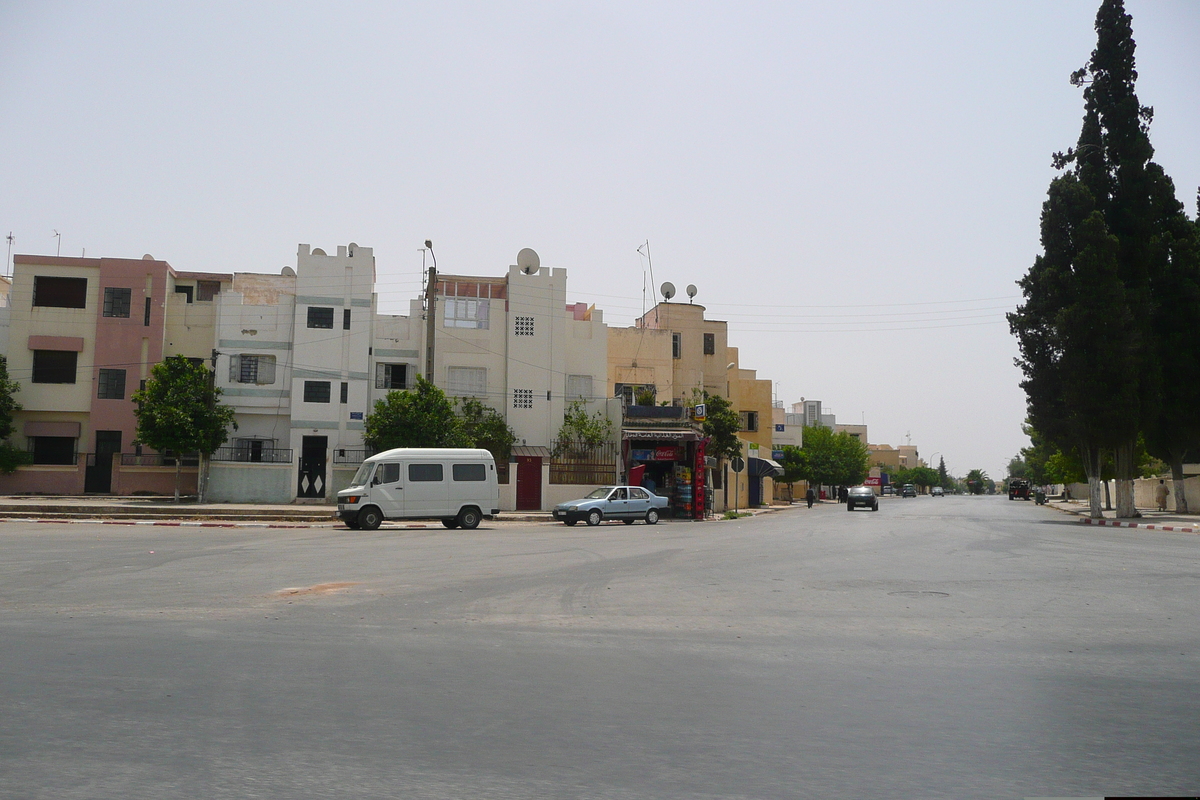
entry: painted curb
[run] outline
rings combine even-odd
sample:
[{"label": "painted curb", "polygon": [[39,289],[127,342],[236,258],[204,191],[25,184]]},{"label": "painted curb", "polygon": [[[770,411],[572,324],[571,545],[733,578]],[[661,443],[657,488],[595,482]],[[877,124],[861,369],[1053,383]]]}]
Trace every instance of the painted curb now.
[{"label": "painted curb", "polygon": [[1173,526],[1139,523],[1126,522],[1117,520],[1095,519],[1088,517],[1079,517],[1078,522],[1085,524],[1090,524],[1102,526],[1133,528],[1142,528],[1150,530],[1156,530],[1191,533],[1196,534],[1200,532],[1195,526]]}]

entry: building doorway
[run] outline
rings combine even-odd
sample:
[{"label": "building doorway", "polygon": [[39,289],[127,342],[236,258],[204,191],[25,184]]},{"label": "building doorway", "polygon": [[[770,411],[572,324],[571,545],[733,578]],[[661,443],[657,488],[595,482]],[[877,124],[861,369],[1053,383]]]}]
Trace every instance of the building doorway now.
[{"label": "building doorway", "polygon": [[95,434],[95,452],[89,456],[85,473],[85,492],[106,494],[111,493],[111,485],[113,461],[113,454],[121,452],[122,431],[105,431],[97,430]]},{"label": "building doorway", "polygon": [[541,510],[542,500],[542,456],[516,456],[517,464],[516,510]]},{"label": "building doorway", "polygon": [[326,486],[327,436],[303,436],[302,443],[297,496],[303,498],[324,498]]}]

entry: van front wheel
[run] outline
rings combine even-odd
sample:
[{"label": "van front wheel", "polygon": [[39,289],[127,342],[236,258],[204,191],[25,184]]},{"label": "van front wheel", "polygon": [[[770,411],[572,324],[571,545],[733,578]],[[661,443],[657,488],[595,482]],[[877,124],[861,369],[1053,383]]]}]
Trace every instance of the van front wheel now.
[{"label": "van front wheel", "polygon": [[481,518],[481,514],[479,510],[473,507],[468,507],[461,510],[457,520],[459,526],[468,530],[477,528],[480,523]]},{"label": "van front wheel", "polygon": [[360,510],[358,517],[358,527],[367,531],[372,531],[379,528],[383,519],[381,511],[372,505]]}]

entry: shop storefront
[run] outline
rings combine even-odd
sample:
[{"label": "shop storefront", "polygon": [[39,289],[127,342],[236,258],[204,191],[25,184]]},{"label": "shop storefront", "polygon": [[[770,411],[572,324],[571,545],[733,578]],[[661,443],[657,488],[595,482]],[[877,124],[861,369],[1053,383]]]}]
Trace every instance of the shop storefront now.
[{"label": "shop storefront", "polygon": [[622,432],[623,456],[630,483],[640,485],[660,496],[669,498],[671,514],[677,518],[703,519],[708,505],[705,449],[707,441],[696,430],[659,428],[655,429],[624,428]]}]

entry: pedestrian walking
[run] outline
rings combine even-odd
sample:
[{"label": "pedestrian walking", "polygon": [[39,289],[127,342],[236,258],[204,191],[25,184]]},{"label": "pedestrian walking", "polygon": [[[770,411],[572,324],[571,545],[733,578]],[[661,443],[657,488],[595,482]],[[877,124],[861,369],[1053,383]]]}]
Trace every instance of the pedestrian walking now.
[{"label": "pedestrian walking", "polygon": [[1167,511],[1167,502],[1169,491],[1165,484],[1164,479],[1160,479],[1158,486],[1155,487],[1155,499],[1159,511]]},{"label": "pedestrian walking", "polygon": [[813,505],[815,498],[815,493],[813,488],[809,487],[806,492],[805,498],[807,503],[807,507],[811,509]]}]

